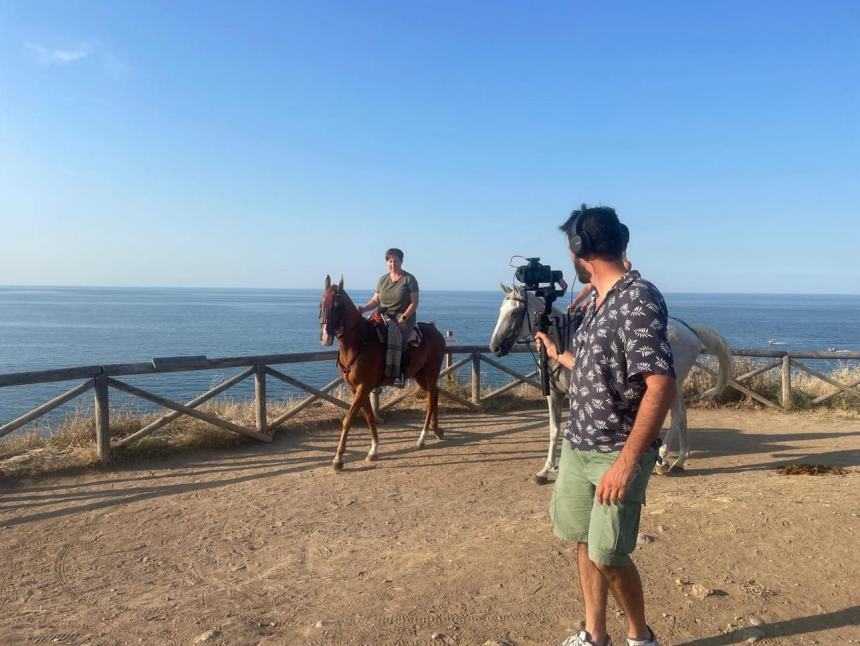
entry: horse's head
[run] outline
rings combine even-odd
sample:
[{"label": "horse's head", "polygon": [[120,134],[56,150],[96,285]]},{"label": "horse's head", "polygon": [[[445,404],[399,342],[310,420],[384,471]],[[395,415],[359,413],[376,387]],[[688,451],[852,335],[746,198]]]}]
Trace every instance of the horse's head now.
[{"label": "horse's head", "polygon": [[349,297],[343,289],[343,280],[342,276],[337,285],[332,285],[330,278],[327,274],[324,285],[324,291],[321,298],[319,315],[320,323],[320,340],[323,347],[332,345],[334,338],[340,336],[347,324],[350,313],[358,315],[354,305]]},{"label": "horse's head", "polygon": [[519,287],[511,287],[501,284],[502,289],[506,295],[501,305],[498,319],[489,344],[490,351],[496,356],[504,356],[508,354],[516,341],[527,339],[530,333],[529,326],[529,305],[527,292]]}]

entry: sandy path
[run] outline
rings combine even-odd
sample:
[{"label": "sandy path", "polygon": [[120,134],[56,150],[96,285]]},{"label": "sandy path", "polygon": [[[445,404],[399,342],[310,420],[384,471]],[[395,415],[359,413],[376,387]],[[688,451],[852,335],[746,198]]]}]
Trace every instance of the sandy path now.
[{"label": "sandy path", "polygon": [[[545,453],[545,413],[533,410],[497,416],[447,413],[442,419],[450,439],[418,451],[412,447],[421,424],[418,413],[398,412],[381,430],[381,460],[373,466],[362,461],[368,442],[366,429],[357,427],[343,474],[329,469],[338,427],[284,434],[271,446],[249,446],[235,452],[204,453],[81,476],[19,483],[0,489],[0,637],[1,643],[188,644],[205,631],[220,630],[215,644],[429,644],[433,633],[445,634],[437,643],[476,644],[507,638],[517,644],[555,644],[579,623],[582,612],[572,548],[553,537],[545,511],[552,488],[531,484]],[[857,585],[860,520],[860,421],[832,416],[695,410],[690,419],[693,452],[686,475],[653,478],[641,530],[656,539],[639,547],[635,556],[643,574],[651,622],[665,644],[707,646],[737,643],[752,616],[766,621],[767,644],[860,643],[860,590]],[[777,476],[773,468],[788,461],[842,464],[852,468],[848,476]],[[611,631],[619,644],[623,635],[622,616],[613,611]],[[716,591],[702,601],[691,595],[692,583]]]}]

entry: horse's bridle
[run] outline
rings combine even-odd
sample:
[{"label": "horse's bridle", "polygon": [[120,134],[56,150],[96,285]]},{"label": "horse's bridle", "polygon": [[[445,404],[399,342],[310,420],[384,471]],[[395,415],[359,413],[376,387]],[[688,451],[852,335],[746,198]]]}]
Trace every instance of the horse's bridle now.
[{"label": "horse's bridle", "polygon": [[[320,305],[320,320],[325,329],[328,334],[342,340],[346,327],[343,323],[343,318],[340,314],[343,304],[338,297],[340,291],[332,292],[326,291],[321,298]],[[342,370],[345,376],[349,374],[353,366],[367,346],[367,337],[365,336],[362,340],[357,350],[349,361],[344,364],[341,357],[342,350],[338,353],[337,364]],[[340,325],[334,326],[333,321],[339,320]]]},{"label": "horse's bridle", "polygon": [[[516,323],[506,335],[502,338],[502,348],[507,347],[508,351],[518,341],[519,331],[525,318],[527,323],[528,335],[526,338],[526,342],[533,337],[534,332],[531,317],[527,317],[528,311],[527,292],[525,298],[521,298],[517,296],[508,295],[508,299],[516,303],[521,303],[523,307],[517,308]],[[566,320],[564,329],[559,329],[560,339],[566,349],[567,346],[567,337],[570,333],[569,324]],[[555,380],[557,374],[561,371],[563,367],[560,363],[556,362],[555,368],[550,370],[551,382]]]},{"label": "horse's bridle", "polygon": [[[320,313],[319,317],[322,325],[325,326],[326,332],[330,335],[339,338],[343,335],[344,329],[342,322],[342,317],[336,317],[343,305],[337,297],[337,293],[326,291],[321,298],[320,303]],[[340,319],[341,325],[335,327],[333,321]]]},{"label": "horse's bridle", "polygon": [[532,336],[532,323],[530,317],[527,316],[528,312],[528,306],[527,297],[521,298],[509,294],[507,299],[516,303],[521,303],[523,307],[518,307],[516,315],[516,323],[502,339],[501,347],[509,351],[519,339],[519,332],[525,319],[527,320],[528,330],[529,334],[527,338]]}]

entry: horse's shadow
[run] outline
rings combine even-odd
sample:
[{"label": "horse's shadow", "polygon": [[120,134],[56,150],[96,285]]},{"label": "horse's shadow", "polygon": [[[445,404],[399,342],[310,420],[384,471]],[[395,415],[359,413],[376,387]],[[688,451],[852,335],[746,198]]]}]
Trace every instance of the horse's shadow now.
[{"label": "horse's shadow", "polygon": [[[806,448],[792,443],[840,438],[851,438],[860,436],[860,432],[802,432],[779,434],[759,434],[737,429],[722,428],[700,429],[689,429],[696,437],[695,449],[691,453],[685,471],[671,471],[672,476],[681,477],[691,475],[700,476],[751,471],[772,470],[790,463],[810,463],[849,467],[860,467],[860,450],[850,449],[822,452],[812,447]],[[695,467],[697,461],[759,455],[764,459],[757,462],[728,465]]]}]

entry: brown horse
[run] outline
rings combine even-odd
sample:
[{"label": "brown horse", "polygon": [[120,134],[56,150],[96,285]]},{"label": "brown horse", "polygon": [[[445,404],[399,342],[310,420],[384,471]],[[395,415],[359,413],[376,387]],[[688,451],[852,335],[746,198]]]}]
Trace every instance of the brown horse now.
[{"label": "brown horse", "polygon": [[[370,401],[371,391],[381,385],[391,385],[391,378],[385,376],[386,347],[379,339],[374,325],[361,315],[343,288],[343,279],[336,285],[332,285],[330,277],[326,276],[324,291],[320,303],[320,339],[323,346],[330,346],[337,337],[339,346],[338,369],[355,396],[342,424],[342,432],[333,464],[334,469],[342,469],[348,433],[354,418],[361,408],[370,429],[372,440],[366,461],[376,460],[378,441],[377,429]],[[431,424],[437,438],[444,439],[444,433],[438,427],[438,379],[446,349],[444,337],[432,324],[418,323],[423,340],[418,347],[409,347],[406,354],[405,374],[416,382],[427,394],[426,415],[424,425],[417,444],[420,449]]]}]

